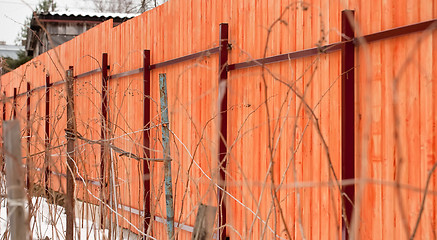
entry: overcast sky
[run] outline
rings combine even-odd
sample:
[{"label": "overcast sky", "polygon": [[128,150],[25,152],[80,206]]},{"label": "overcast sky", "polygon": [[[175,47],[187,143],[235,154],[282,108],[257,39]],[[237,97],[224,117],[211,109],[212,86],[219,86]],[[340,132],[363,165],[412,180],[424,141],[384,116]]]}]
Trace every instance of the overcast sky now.
[{"label": "overcast sky", "polygon": [[[0,0],[0,41],[5,41],[9,44],[15,44],[15,40],[17,36],[21,30],[22,25],[27,17],[32,15],[32,11],[38,4],[39,0]],[[93,4],[92,3],[93,0],[56,0],[58,10],[63,11],[67,9],[75,12],[82,11],[91,12]]]}]

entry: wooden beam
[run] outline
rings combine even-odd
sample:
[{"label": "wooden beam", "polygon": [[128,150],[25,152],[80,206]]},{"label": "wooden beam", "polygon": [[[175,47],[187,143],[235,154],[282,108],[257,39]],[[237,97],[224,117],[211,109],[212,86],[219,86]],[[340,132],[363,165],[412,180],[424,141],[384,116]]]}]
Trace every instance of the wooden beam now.
[{"label": "wooden beam", "polygon": [[24,182],[24,174],[21,150],[21,134],[19,120],[3,121],[3,136],[6,167],[6,179],[8,202],[8,217],[10,224],[9,230],[11,234],[11,240],[17,240],[28,239],[28,231],[29,227],[25,216],[26,194]]}]

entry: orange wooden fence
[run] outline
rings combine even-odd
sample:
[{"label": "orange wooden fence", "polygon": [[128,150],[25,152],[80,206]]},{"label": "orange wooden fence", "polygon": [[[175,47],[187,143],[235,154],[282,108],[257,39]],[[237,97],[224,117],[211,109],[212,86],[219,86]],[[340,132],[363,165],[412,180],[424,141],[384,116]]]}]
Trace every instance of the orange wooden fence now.
[{"label": "orange wooden fence", "polygon": [[[30,130],[28,145],[23,146],[31,182],[44,184],[46,167],[48,187],[63,192],[66,185],[66,125],[65,70],[72,65],[74,69],[77,132],[83,137],[76,144],[77,160],[76,195],[78,199],[101,205],[107,216],[118,217],[120,225],[138,233],[145,233],[145,224],[150,224],[151,231],[147,232],[158,239],[166,238],[163,163],[150,161],[146,164],[110,149],[102,159],[100,140],[127,152],[154,159],[162,157],[158,73],[167,73],[175,211],[176,233],[179,239],[189,239],[199,203],[225,207],[226,212],[219,212],[215,235],[232,239],[339,239],[342,235],[361,239],[406,239],[413,235],[418,239],[436,238],[437,206],[435,169],[437,142],[436,134],[437,110],[436,54],[437,42],[436,28],[437,1],[352,1],[313,0],[306,2],[283,0],[172,0],[114,28],[111,19],[66,43],[37,57],[14,71],[1,76],[1,91],[5,94],[2,108],[4,121],[15,116],[22,122],[24,136]],[[103,52],[108,55],[108,125],[103,127],[108,134],[102,137],[102,88]],[[354,111],[344,112],[354,119],[352,132],[342,121],[343,99],[349,91],[341,91],[348,78],[354,80],[352,99]],[[221,23],[228,23],[229,35],[228,66],[221,67],[219,60],[220,46],[219,32]],[[342,35],[342,10],[353,9],[355,15],[349,15],[356,37]],[[341,68],[351,62],[341,60],[348,43],[354,50],[354,74]],[[355,196],[353,217],[347,196],[342,198],[341,189]],[[345,156],[346,146],[353,146],[352,158]],[[226,154],[220,154],[220,141],[225,141]],[[123,218],[110,211],[104,204],[110,204]],[[349,228],[344,229],[343,215],[348,216]],[[343,141],[348,137],[341,133],[354,134],[353,141]],[[177,58],[201,52],[189,60]],[[380,32],[412,24],[416,25],[387,32]],[[145,50],[150,50],[150,59],[145,58]],[[221,105],[226,91],[226,106]],[[227,164],[218,167],[223,158]],[[144,197],[150,201],[145,208]],[[150,87],[149,95],[145,85]]]}]

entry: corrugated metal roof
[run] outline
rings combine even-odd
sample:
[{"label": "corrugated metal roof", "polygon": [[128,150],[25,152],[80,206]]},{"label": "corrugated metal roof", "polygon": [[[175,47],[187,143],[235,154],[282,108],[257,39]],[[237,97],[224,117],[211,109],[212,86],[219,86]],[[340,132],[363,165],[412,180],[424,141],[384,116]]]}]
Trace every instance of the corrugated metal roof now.
[{"label": "corrugated metal roof", "polygon": [[56,12],[52,12],[40,13],[40,15],[49,16],[71,17],[95,17],[102,18],[100,17],[107,18],[132,18],[141,14],[137,13],[132,14],[120,13],[105,13],[87,12],[79,11],[81,12],[68,11],[62,12],[64,11],[58,11]]}]

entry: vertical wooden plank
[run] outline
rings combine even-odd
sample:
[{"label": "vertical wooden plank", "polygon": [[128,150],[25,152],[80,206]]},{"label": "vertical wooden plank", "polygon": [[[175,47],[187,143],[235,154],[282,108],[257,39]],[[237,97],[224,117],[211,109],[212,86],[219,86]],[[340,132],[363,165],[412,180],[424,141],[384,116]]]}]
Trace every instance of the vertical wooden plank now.
[{"label": "vertical wooden plank", "polygon": [[[406,57],[403,61],[412,61],[407,67],[401,81],[405,82],[400,85],[406,94],[406,115],[402,116],[402,121],[405,121],[404,129],[406,130],[404,150],[406,154],[406,161],[408,165],[408,183],[413,186],[424,188],[424,182],[421,181],[422,176],[426,176],[428,171],[422,172],[421,151],[425,145],[421,143],[421,128],[425,127],[421,125],[421,120],[424,116],[420,111],[422,103],[420,101],[420,73],[422,70],[415,67],[419,62],[419,46],[415,45],[417,39],[420,34],[409,34],[406,39]],[[416,192],[408,191],[408,199],[405,203],[407,208],[409,231],[410,235],[406,237],[410,238],[420,209],[422,195]],[[416,23],[419,19],[419,4],[407,0],[405,7],[407,24]],[[416,236],[422,236],[422,225],[419,225]],[[417,79],[414,81],[409,81],[412,79]],[[398,40],[402,41],[403,37]],[[412,55],[410,51],[414,51]],[[419,160],[419,165],[416,164]]]},{"label": "vertical wooden plank", "polygon": [[197,215],[191,240],[207,240],[211,239],[213,231],[216,214],[217,207],[200,204]]},{"label": "vertical wooden plank", "polygon": [[[393,60],[393,47],[392,40],[384,40],[381,44],[381,57],[382,73],[382,85],[381,90],[382,98],[381,103],[383,107],[382,114],[382,146],[381,144],[383,161],[382,170],[382,178],[389,180],[394,181],[395,171],[394,140],[392,136],[393,130],[393,113],[392,109],[385,106],[391,106],[393,97],[392,90],[392,82],[394,71],[392,62]],[[394,238],[396,227],[388,227],[391,226],[395,226],[396,207],[395,196],[395,192],[393,187],[383,185],[382,188],[382,226],[384,230],[381,237],[383,239]],[[393,23],[392,11],[394,10],[393,4],[394,5],[396,1],[388,0],[381,1],[382,17],[381,29],[384,30],[392,27]]]},{"label": "vertical wooden plank", "polygon": [[29,238],[29,226],[25,215],[26,195],[24,180],[24,175],[22,167],[21,146],[21,132],[20,125],[18,120],[14,120],[12,121],[5,121],[3,124],[3,137],[6,166],[6,178],[8,201],[8,208],[9,230],[11,236],[11,240],[21,240]]},{"label": "vertical wooden plank", "polygon": [[[381,42],[378,41],[370,44],[370,54],[372,74],[372,80],[369,88],[372,95],[370,106],[371,108],[371,121],[368,154],[368,176],[373,179],[382,179],[382,107],[382,79],[381,56]],[[363,212],[369,212],[372,220],[368,220],[365,222],[371,222],[371,231],[373,240],[381,238],[383,230],[382,219],[382,185],[367,185],[369,197],[367,200],[373,205],[362,207]],[[371,20],[372,32],[381,31],[381,23],[382,13],[380,1],[375,0],[371,2],[368,15]],[[368,206],[374,211],[364,211]],[[362,93],[367,96],[368,93]]]},{"label": "vertical wooden plank", "polygon": [[[245,181],[244,177],[245,173],[249,179],[257,179],[260,172],[264,170],[261,167],[259,171],[253,171],[248,164],[241,160],[245,156],[250,156],[253,154],[248,151],[245,141],[239,139],[236,157],[237,164],[235,165],[237,169],[234,179],[241,182]],[[241,36],[249,36],[253,28],[253,24],[248,20],[248,13],[252,11],[249,8],[249,1],[240,1],[238,10],[239,14],[238,34],[240,45],[243,49],[248,49],[250,46],[250,38],[241,38]],[[234,89],[228,89],[229,93],[235,94],[236,103],[239,107],[244,101],[245,96],[251,94],[243,91],[243,86],[247,85],[249,79],[247,70],[243,70],[240,72],[241,76],[241,80],[237,81]],[[235,225],[244,232],[248,225],[247,220],[252,218],[246,211],[238,206],[239,211],[236,215]],[[244,204],[253,210],[255,206],[247,196],[250,196],[247,188],[239,189],[241,188],[236,188],[235,195]],[[246,128],[242,126],[244,117],[244,112],[240,108],[234,113],[236,117],[236,129],[240,128],[245,129]],[[258,161],[262,157],[262,153],[258,156],[255,156],[253,160]],[[269,16],[267,11],[266,11],[265,17]],[[265,118],[260,118],[259,121],[265,120]],[[232,231],[228,227],[228,232]],[[264,43],[261,40],[259,44]],[[230,158],[227,163],[231,162]],[[260,148],[261,152],[264,148]],[[228,86],[230,81],[227,81]],[[265,117],[265,114],[260,116]],[[229,217],[227,222],[230,222]],[[247,238],[250,236],[244,236]]]},{"label": "vertical wooden plank", "polygon": [[67,219],[66,234],[66,240],[74,240],[74,229],[75,213],[74,209],[75,205],[75,178],[76,174],[75,143],[76,126],[74,108],[74,88],[73,67],[69,67],[71,68],[66,72],[67,80],[66,90],[67,94],[67,130],[74,134],[67,135],[67,173],[66,171],[67,179],[67,191],[65,203],[65,207]]},{"label": "vertical wooden plank", "polygon": [[[249,135],[239,141],[245,151],[238,151],[238,155],[230,154],[229,167],[235,160],[242,167],[239,176],[245,176],[246,179],[259,179],[264,171],[264,163],[258,160],[261,156],[258,153],[261,148],[251,148],[251,146],[260,146],[260,140],[257,136],[257,130],[249,131],[255,124],[256,119],[254,115],[258,114],[251,112],[259,105],[258,101],[262,101],[261,99],[257,99],[255,95],[259,94],[258,81],[260,80],[259,73],[254,74],[254,78],[249,77],[246,71],[243,70],[236,74],[243,76],[236,81],[228,81],[229,87],[228,106],[237,105],[241,111],[235,112],[235,110],[229,111],[233,115],[229,119],[233,119],[234,115],[238,116],[238,126],[235,121],[229,121],[228,131],[231,139],[238,131],[241,126],[243,131],[248,131]],[[261,35],[262,31],[258,31],[264,24],[261,17],[256,17],[259,13],[262,2],[258,1],[246,1],[249,9],[242,9],[237,11],[237,16],[240,18],[234,20],[241,24],[234,24],[235,27],[230,30],[239,29],[239,35],[233,35],[229,36],[230,41],[235,40],[240,41],[244,44],[246,49],[250,49],[252,57],[259,57],[264,49],[261,45],[265,44],[263,39],[256,35]],[[237,224],[241,221],[240,228],[247,234],[242,238],[251,239],[261,238],[260,233],[260,229],[261,225],[255,217],[241,210],[244,215],[240,213],[241,219],[231,220],[233,217],[231,213],[228,214],[229,223]],[[235,187],[236,192],[250,209],[260,212],[260,216],[265,216],[262,206],[258,206],[259,199],[262,199],[260,187],[258,186],[251,187],[248,184],[239,194],[239,187]],[[256,169],[252,165],[240,160],[242,156],[246,156],[260,164]],[[237,181],[245,181],[244,177],[232,177]],[[243,39],[238,36],[247,36]],[[249,103],[252,107],[247,107]],[[244,123],[246,117],[248,121]],[[249,83],[250,79],[254,81]],[[233,182],[230,182],[231,187]],[[245,14],[238,14],[239,12]]]},{"label": "vertical wooden plank", "polygon": [[[311,71],[313,75],[311,90],[310,107],[311,105],[315,114],[319,120],[320,130],[323,138],[327,138],[327,135],[323,135],[325,119],[321,116],[321,108],[315,107],[321,99],[321,86],[324,79],[321,78],[322,74],[321,70],[322,58],[322,54],[311,58],[312,60],[316,61],[311,68]],[[326,162],[326,157],[325,152],[322,148],[322,140],[314,131],[311,144],[312,150],[312,161],[313,168],[311,169],[312,173],[311,181],[316,182],[321,182],[321,170],[322,162]],[[324,219],[321,215],[321,187],[312,188],[311,197],[311,214],[314,218],[311,223],[311,238],[316,239],[321,239],[320,231],[322,224],[321,219]],[[311,21],[312,31],[308,33],[311,34],[313,46],[322,40],[321,35],[322,31],[321,26],[321,8],[320,0],[315,0],[309,10],[311,14]]]},{"label": "vertical wooden plank", "polygon": [[[431,36],[427,36],[423,41],[419,47],[419,53],[418,64],[421,68],[415,70],[418,71],[420,88],[419,87],[420,101],[420,134],[420,145],[421,179],[421,189],[425,188],[428,175],[434,164],[434,153],[432,149],[433,143],[433,137],[435,133],[433,127],[433,111],[432,106],[435,104],[432,92],[433,86],[434,84],[432,80],[432,55],[433,49]],[[416,234],[417,238],[426,239],[431,239],[434,237],[433,218],[435,211],[432,198],[428,195],[425,202],[424,209],[420,224],[422,229],[422,234],[420,235]],[[430,15],[425,3],[421,7],[420,19],[425,18]],[[429,185],[430,189],[435,189],[432,179]],[[422,192],[420,196],[422,202],[424,196]],[[415,216],[415,221],[417,220],[418,212]]]},{"label": "vertical wooden plank", "polygon": [[[336,122],[332,120],[336,113],[330,111],[330,102],[335,100],[333,99],[335,86],[335,80],[337,77],[331,73],[330,63],[335,61],[335,52],[334,54],[324,55],[320,56],[322,60],[320,69],[321,79],[321,92],[322,100],[320,103],[322,124],[321,122],[322,133],[325,137],[333,160],[337,161],[336,154],[338,149],[334,141],[332,139],[331,130]],[[331,239],[335,238],[336,229],[331,227],[330,225],[333,220],[336,220],[333,209],[333,206],[330,195],[330,188],[320,188],[320,195],[321,207],[320,214],[321,222],[320,236],[326,236]],[[336,3],[332,3],[329,1],[322,0],[320,5],[321,13],[321,20],[323,24],[320,28],[323,39],[322,43],[325,44],[333,42],[331,38],[329,29],[330,29],[336,25],[332,22],[335,17],[339,15],[338,12],[332,17],[330,13],[331,9],[336,7]],[[329,180],[329,171],[330,173],[329,165],[325,159],[324,153],[321,151],[321,156],[320,181],[323,182]],[[325,216],[329,216],[327,220]]]},{"label": "vertical wooden plank", "polygon": [[[405,142],[407,134],[401,127],[396,130],[398,131],[397,138],[394,139],[394,152],[396,169],[395,170],[394,179],[400,183],[408,184],[408,179],[407,175],[408,163],[405,159]],[[408,215],[407,217],[408,208],[406,208],[408,194],[407,191],[395,190],[395,207],[396,211],[395,220],[395,239],[407,239],[409,230],[406,226],[408,222]],[[392,62],[394,70],[393,79],[390,80],[392,94],[395,94],[394,84],[393,82],[401,67],[406,58],[406,50],[407,48],[405,40],[398,38],[393,43],[393,57]],[[400,121],[399,126],[406,124],[401,118],[405,115],[405,107],[406,95],[404,91],[398,91],[403,89],[401,85],[403,81],[401,77],[399,80],[398,90],[396,90],[398,96],[397,103],[394,95],[391,100],[394,109],[396,106],[398,113],[397,120],[393,114],[393,121],[394,129],[398,127],[396,123]],[[396,5],[396,10],[393,11],[393,27],[398,27],[404,25],[406,22],[406,0],[399,0],[392,3]],[[399,159],[403,158],[403,162],[401,165]],[[398,146],[400,142],[402,146]],[[402,201],[403,206],[400,205]]]},{"label": "vertical wooden plank", "polygon": [[[244,39],[240,37],[243,35],[243,27],[248,23],[244,22],[245,13],[247,13],[244,9],[244,1],[233,1],[234,9],[233,7],[235,21],[242,24],[234,24],[231,30],[233,34],[229,36],[235,39],[235,43],[240,47],[244,47]],[[228,90],[229,92],[227,101],[230,101],[229,96],[232,96],[233,100],[232,105],[241,104],[241,94],[238,94],[241,88],[245,83],[247,77],[243,76],[244,70],[237,72],[240,76],[237,81],[227,81]],[[237,141],[235,148],[235,153],[230,156],[235,156],[235,165],[232,160],[227,163],[229,167],[233,165],[232,171],[236,173],[232,177],[237,181],[242,181],[241,173],[242,169],[238,167],[242,165],[240,158],[247,153],[242,148],[242,141]],[[244,229],[244,218],[245,213],[236,203],[233,210],[228,213],[227,222],[240,229]],[[232,129],[234,133],[241,124],[241,111],[236,111],[228,116],[228,120],[233,120],[228,126],[228,134]],[[238,199],[243,200],[244,193],[241,188],[234,188],[231,194]],[[228,231],[229,237],[232,238],[236,238],[236,234],[232,234],[232,231]],[[239,61],[242,56],[235,54],[235,62]],[[263,167],[261,164],[259,171],[262,171]],[[220,63],[220,54],[219,56],[219,65]],[[227,58],[230,62],[229,58],[232,54]],[[233,128],[229,128],[230,126],[234,126]],[[219,90],[220,88],[220,82],[219,84]],[[260,149],[256,149],[257,152]]]},{"label": "vertical wooden plank", "polygon": [[[425,187],[427,175],[435,163],[435,153],[433,146],[435,145],[434,138],[436,134],[435,129],[435,123],[434,119],[435,113],[433,110],[433,105],[436,105],[436,98],[433,94],[433,88],[435,88],[435,83],[432,76],[433,62],[432,56],[435,49],[432,44],[433,38],[433,33],[429,36],[427,36],[421,44],[419,50],[419,61],[418,63],[421,69],[419,73],[420,85],[420,113],[421,127],[420,131],[421,141],[421,161],[422,165],[421,172],[423,173],[421,181],[423,187]],[[434,203],[435,199],[428,196],[425,205],[421,224],[423,228],[422,235],[417,238],[428,239],[436,238],[435,225],[435,221],[436,207]],[[419,20],[424,21],[432,18],[433,10],[428,1],[421,0],[419,6]],[[430,185],[430,189],[436,189],[435,180],[435,175],[431,178]],[[423,198],[423,194],[421,194],[422,200]],[[436,3],[430,4],[435,5]]]},{"label": "vertical wooden plank", "polygon": [[[233,202],[229,202],[227,206],[227,222],[233,226],[237,227],[236,224],[238,222],[237,217],[238,214],[236,206]],[[229,15],[236,21],[238,21],[238,15],[235,15],[236,8],[234,6],[235,2],[230,0],[230,9],[224,9],[225,1],[217,1],[218,8],[220,8],[218,14],[221,14],[226,11],[229,11]],[[228,130],[229,134],[228,139],[234,139],[234,135],[236,131],[233,129],[237,126],[234,124],[236,115],[232,114],[228,114]],[[233,44],[238,44],[237,39],[238,29],[238,25],[231,25],[232,26],[229,30],[229,41],[234,41]],[[239,81],[228,81],[227,84],[227,88],[229,92],[231,92],[235,85]],[[230,93],[227,98],[228,104],[230,105],[234,104],[235,100],[234,101],[235,95]],[[232,161],[228,161],[228,168],[230,171],[234,171],[236,163]],[[231,194],[235,196],[235,187],[228,186],[227,191]],[[228,62],[232,62],[237,55],[233,55],[232,53],[228,55]],[[236,235],[230,230],[228,233],[230,238],[232,238]],[[218,73],[220,70],[220,56],[219,54]],[[218,125],[215,129],[219,130],[215,132],[216,134],[220,134]],[[216,80],[217,89],[220,85],[220,82]],[[216,226],[220,227],[221,223],[218,221]],[[219,208],[218,217],[222,214]],[[216,103],[218,108],[214,111],[220,111],[220,109]],[[219,101],[219,97],[217,95],[216,101]],[[230,153],[234,154],[235,150]],[[220,161],[219,157],[216,161]],[[218,30],[220,31],[220,27]],[[220,22],[216,23],[219,24]]]},{"label": "vertical wooden plank", "polygon": [[[275,91],[280,92],[279,103],[275,108],[279,109],[277,116],[278,116],[277,125],[277,143],[277,155],[275,159],[278,171],[277,172],[277,184],[279,185],[285,175],[293,173],[290,171],[285,172],[288,161],[287,154],[289,150],[288,144],[290,140],[287,133],[288,129],[288,122],[285,120],[290,116],[286,114],[289,113],[289,95],[287,94],[290,88],[284,87],[280,82],[276,82]],[[279,53],[287,52],[289,47],[289,36],[290,32],[288,24],[289,22],[290,11],[287,10],[282,18],[285,23],[278,26],[278,31],[286,33],[287,34],[279,34],[280,42],[277,49]],[[280,228],[282,232],[279,236],[287,237],[287,230],[292,235],[292,227],[291,222],[288,216],[291,209],[287,208],[287,201],[280,201],[280,206],[285,220],[285,224],[281,217],[278,219],[281,221]],[[290,63],[285,62],[278,64],[279,69],[277,71],[281,79],[286,79],[281,76],[289,76],[288,69]],[[278,199],[286,199],[288,192],[286,189],[282,189],[278,187],[277,195]],[[277,1],[277,15],[285,11],[284,1]]]},{"label": "vertical wooden plank", "polygon": [[166,203],[167,223],[167,236],[169,240],[174,238],[174,214],[172,182],[171,161],[170,147],[169,132],[168,104],[167,89],[166,74],[159,74],[160,86],[160,98],[162,130],[162,138],[163,150],[164,154],[163,156],[164,160],[165,192]]},{"label": "vertical wooden plank", "polygon": [[[296,121],[296,136],[296,140],[294,145],[296,149],[294,149],[295,153],[295,159],[294,163],[296,170],[296,174],[295,179],[297,183],[303,181],[303,158],[304,154],[303,139],[301,145],[297,146],[298,142],[304,137],[303,134],[304,134],[303,129],[299,126],[305,126],[306,122],[303,114],[304,112],[300,106],[302,103],[301,99],[297,98],[296,94],[293,94],[293,98],[296,98],[295,105],[296,103],[295,110],[296,108],[295,116],[298,116],[295,121]],[[305,227],[302,216],[303,210],[303,206],[302,201],[304,192],[303,188],[296,189],[295,200],[296,204],[295,217],[296,221],[295,226],[295,234],[297,239],[302,239],[304,234],[306,238]],[[300,50],[304,49],[304,33],[304,13],[300,7],[296,6],[296,29],[295,33],[296,45],[296,50]],[[303,83],[302,76],[304,72],[305,67],[303,59],[296,59],[296,75],[295,79],[299,79],[301,80],[296,82],[296,89],[303,91],[304,84]],[[309,128],[308,128],[305,135],[310,132]]]},{"label": "vertical wooden plank", "polygon": [[[187,29],[189,15],[187,14],[187,10],[192,8],[184,2],[179,1],[175,2],[173,13],[181,13],[175,20],[179,23],[175,27],[174,44],[178,49],[172,52],[178,56],[182,56],[187,54],[187,38],[188,32],[193,32]],[[178,105],[176,102],[176,97],[173,103],[173,108],[180,108],[187,109],[183,112],[188,111],[190,104],[186,107],[185,103],[190,100],[187,100],[181,96],[185,94],[192,91],[186,91],[187,87],[190,83],[192,78],[186,79],[185,74],[179,76],[177,81],[176,81],[168,87],[175,89],[172,91],[182,98]],[[186,211],[192,207],[189,200],[192,196],[188,195],[185,195],[183,204],[181,201],[175,200],[176,202],[180,202],[179,207],[181,209],[177,217],[177,221],[185,217]],[[190,131],[188,124],[177,115],[173,115],[174,128],[182,130],[179,134],[185,135],[183,130]],[[176,74],[184,73],[184,65],[178,63],[172,70]],[[180,187],[175,190],[176,197],[186,190]],[[180,169],[184,169],[183,172],[187,170],[185,161],[180,161],[181,165]],[[189,191],[196,192],[197,190],[191,184],[188,187]],[[197,177],[195,171],[191,170],[190,176]],[[181,160],[185,158],[181,153],[179,156]],[[182,177],[184,183],[189,180],[183,179],[188,176]],[[180,238],[182,233],[180,233],[175,237]],[[197,89],[197,87],[193,87],[190,89]],[[191,2],[192,5],[197,3]],[[190,68],[189,72],[192,72]],[[194,78],[197,80],[200,78]],[[187,81],[186,83],[181,83],[183,82]]]},{"label": "vertical wooden plank", "polygon": [[[298,121],[295,117],[297,113],[297,106],[294,93],[291,92],[290,98],[293,99],[290,105],[290,115],[292,117],[289,122],[290,126],[289,127],[287,144],[293,146],[289,151],[288,149],[289,154],[288,158],[291,164],[290,168],[291,172],[287,176],[288,180],[288,184],[295,183],[294,179],[299,177],[295,175],[296,161],[296,153],[295,153],[299,139],[298,134],[294,130],[294,123]],[[299,227],[297,223],[296,213],[299,211],[297,207],[296,194],[301,189],[294,189],[291,192],[291,197],[287,197],[289,200],[287,207],[290,211],[286,213],[289,215],[288,219],[290,219],[290,229],[295,229],[290,238],[295,238],[296,240],[299,235]],[[297,24],[290,24],[289,43],[290,50],[293,51],[297,50],[297,32],[298,28]],[[289,71],[288,75],[290,79],[296,80],[298,77],[296,73],[297,71],[297,61],[290,61],[286,63],[289,67]],[[298,15],[297,10],[290,9],[290,16],[289,23],[295,22]],[[295,4],[286,1],[287,6],[290,4]],[[291,162],[291,157],[293,159]]]},{"label": "vertical wooden plank", "polygon": [[[317,138],[317,131],[314,125],[310,123],[308,129],[303,136],[303,141],[301,146],[302,150],[302,181],[313,181],[313,166],[315,160],[313,156],[312,142],[314,138]],[[310,188],[302,188],[302,221],[305,237],[309,239],[313,239],[312,232],[312,208],[313,202],[304,199],[311,199],[314,189]],[[299,9],[302,13],[303,19],[303,49],[314,47],[313,42],[312,30],[313,28],[311,19],[316,16],[312,16],[311,11],[314,7],[301,2]],[[305,99],[306,103],[311,104],[312,94],[312,90],[314,85],[313,78],[313,65],[312,67],[313,57],[306,57],[302,59],[304,70],[302,74],[302,86],[301,91],[305,93]],[[305,105],[302,105],[303,117],[303,121],[299,127],[303,128],[307,123],[307,119],[311,119],[313,117],[306,109]]]},{"label": "vertical wooden plank", "polygon": [[[434,66],[437,62],[437,33],[435,30],[431,36],[431,45],[432,49],[426,49],[431,55],[431,78],[432,86],[426,86],[431,89],[432,103],[432,111],[431,113],[433,117],[431,118],[432,124],[432,131],[433,129],[431,140],[432,141],[431,146],[432,155],[431,156],[433,164],[437,161],[437,99],[437,68]],[[437,229],[437,198],[433,198],[433,211],[431,215],[431,219],[432,223],[430,226],[434,237],[436,234],[435,229]],[[432,12],[432,17],[435,18],[437,17],[437,3],[433,3],[432,9],[430,8]],[[434,175],[432,180],[433,184],[433,189],[437,189],[437,177]]]},{"label": "vertical wooden plank", "polygon": [[[191,6],[189,9],[189,21],[191,18],[191,22],[188,26],[188,30],[191,34],[188,34],[188,43],[189,49],[188,53],[193,53],[198,50],[200,41],[198,40],[205,41],[201,37],[200,24],[201,20],[200,5],[200,1],[191,1]],[[181,102],[186,106],[182,106],[187,109],[188,115],[191,117],[196,117],[195,112],[196,108],[196,104],[191,104],[197,96],[198,91],[186,91],[186,89],[194,89],[198,83],[202,79],[198,74],[198,68],[191,68],[188,74],[187,83],[184,87],[184,94],[183,92],[184,100]],[[189,117],[185,115],[186,116],[179,116],[182,121],[182,125],[183,131],[180,132],[185,136],[181,137],[181,138],[184,143],[192,146],[194,139],[192,139],[194,135],[195,129]],[[188,157],[188,153],[184,153],[180,155],[181,159]],[[196,194],[200,194],[201,189],[197,187],[195,189]],[[193,201],[197,201],[198,196],[192,196]],[[193,204],[187,204],[187,207],[193,208]],[[186,64],[193,64],[191,61]],[[190,123],[185,125],[184,122]],[[174,117],[175,115],[177,114],[173,113]],[[192,80],[197,79],[194,81]]]},{"label": "vertical wooden plank", "polygon": [[[368,158],[364,158],[362,157],[368,155],[368,152],[364,152],[363,147],[370,140],[369,136],[363,136],[363,128],[369,124],[371,120],[367,110],[368,103],[366,96],[371,93],[371,89],[368,83],[367,78],[368,69],[372,69],[366,60],[370,58],[370,47],[367,46],[363,47],[357,47],[357,64],[361,67],[356,69],[356,101],[356,115],[363,117],[356,119],[355,127],[356,131],[355,144],[355,158],[357,159],[354,171],[355,171],[357,179],[365,176],[361,176],[362,170],[362,166],[366,166],[370,168]],[[349,230],[354,232],[354,237],[371,236],[372,221],[367,221],[367,219],[371,219],[372,211],[363,211],[368,207],[373,209],[374,200],[370,190],[373,186],[363,183],[358,183],[358,188],[360,196],[357,196],[361,199],[361,206],[354,209],[353,216],[357,215],[366,220],[354,222],[355,225],[352,224],[353,219],[348,219],[349,223],[355,228]],[[350,5],[355,5],[357,9],[359,9],[354,17],[359,27],[357,34],[366,34],[370,33],[371,24],[370,5],[370,1],[366,3],[362,1],[360,2],[354,1],[356,2]],[[369,170],[367,169],[365,177],[370,177],[368,174]],[[341,74],[344,74],[342,70]]]}]

